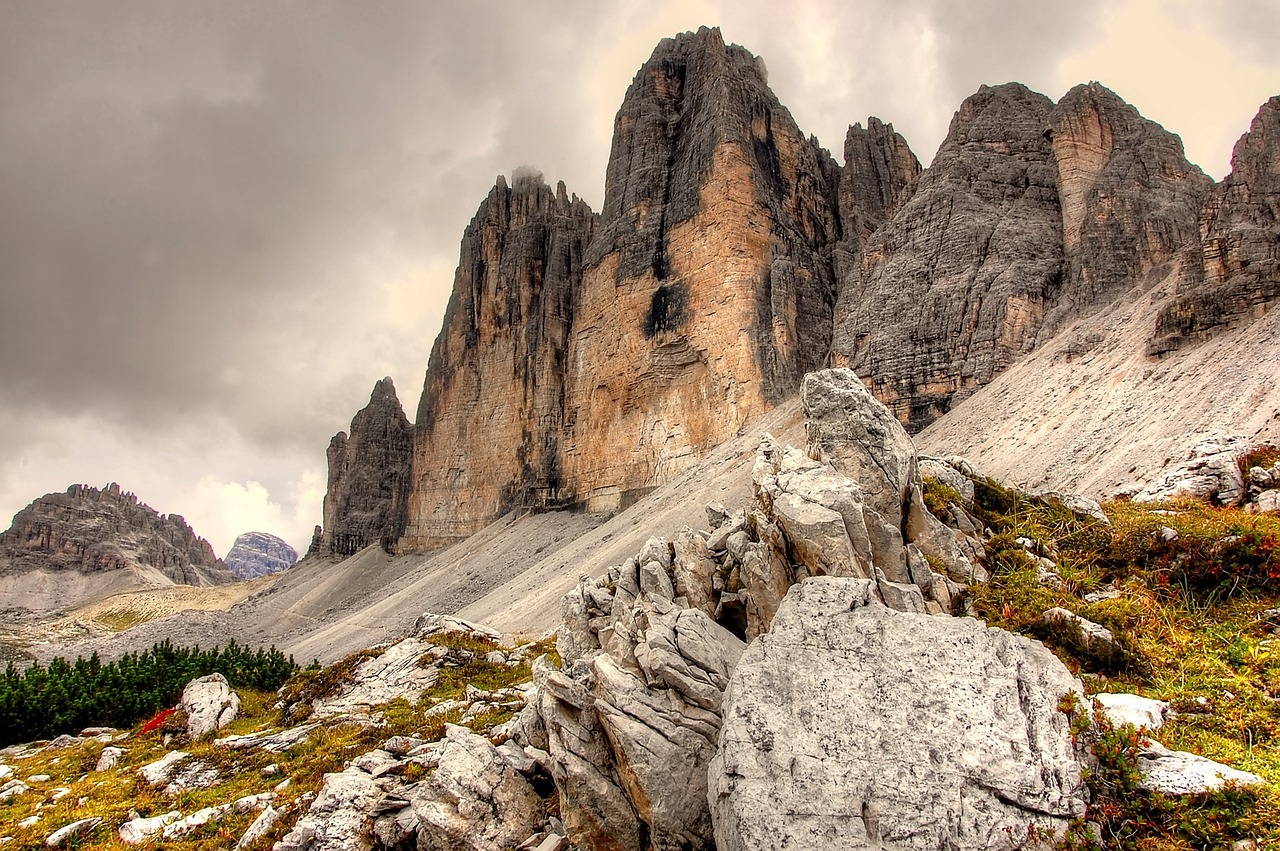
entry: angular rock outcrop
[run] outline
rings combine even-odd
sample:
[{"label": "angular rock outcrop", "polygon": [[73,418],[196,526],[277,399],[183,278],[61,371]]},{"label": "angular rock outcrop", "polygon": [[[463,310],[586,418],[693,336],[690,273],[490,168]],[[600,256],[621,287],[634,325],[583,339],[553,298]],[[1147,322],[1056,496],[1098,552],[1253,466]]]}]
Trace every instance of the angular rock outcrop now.
[{"label": "angular rock outcrop", "polygon": [[[179,514],[162,515],[139,501],[137,497],[113,483],[102,489],[74,484],[64,493],[50,493],[36,500],[14,516],[12,527],[0,534],[0,575],[40,571],[57,573],[74,571],[85,574],[132,570],[145,573],[151,584],[164,583],[207,586],[235,581],[206,540],[197,536]],[[63,605],[75,603],[64,599]]]},{"label": "angular rock outcrop", "polygon": [[1233,151],[1232,172],[1207,198],[1201,223],[1203,238],[1203,276],[1190,276],[1173,302],[1160,311],[1148,352],[1161,355],[1267,312],[1280,296],[1280,95],[1265,103]]},{"label": "angular rock outcrop", "polygon": [[717,741],[723,691],[747,640],[767,632],[789,587],[813,577],[832,575],[867,579],[868,594],[892,609],[922,613],[948,610],[955,582],[932,570],[928,556],[966,581],[980,571],[966,555],[959,535],[932,518],[922,504],[915,452],[903,428],[849,370],[837,369],[806,375],[802,390],[811,438],[810,455],[764,438],[754,470],[755,498],[749,510],[733,514],[709,505],[712,532],[681,531],[673,542],[652,537],[636,555],[595,582],[585,579],[565,598],[558,644],[565,670],[538,669],[539,706],[569,837],[580,847],[596,849],[695,849],[712,847],[711,821],[706,801],[706,771]]},{"label": "angular rock outcrop", "polygon": [[267,533],[257,532],[247,532],[237,537],[231,549],[224,560],[227,567],[234,575],[241,579],[251,579],[279,572],[293,565],[298,559],[298,553],[283,540]]},{"label": "angular rock outcrop", "polygon": [[616,118],[599,230],[588,251],[569,359],[564,475],[579,502],[604,509],[622,505],[678,472],[796,389],[802,374],[826,362],[835,292],[831,253],[840,236],[837,166],[813,139],[807,139],[768,88],[762,62],[740,46],[725,44],[718,30],[705,28],[662,41],[634,78]]},{"label": "angular rock outcrop", "polygon": [[843,277],[835,313],[834,362],[853,368],[908,427],[918,430],[1035,345],[1049,296],[1059,288],[1063,272],[1062,230],[1052,146],[1045,132],[1054,103],[1017,83],[982,88],[961,105],[932,164],[920,177],[913,195],[868,241],[863,272]]},{"label": "angular rock outcrop", "polygon": [[537,668],[541,717],[546,727],[553,777],[560,792],[562,817],[574,844],[587,849],[673,849],[711,847],[711,822],[706,806],[706,767],[714,751],[719,724],[720,695],[745,644],[701,610],[686,608],[675,602],[670,549],[665,541],[651,539],[638,556],[611,571],[608,584],[584,581],[564,600],[566,622],[559,640],[565,671]]},{"label": "angular rock outcrop", "polygon": [[537,830],[543,820],[539,797],[525,777],[508,763],[488,740],[463,727],[449,725],[436,769],[426,780],[416,786],[409,798],[411,811],[416,820],[417,848],[427,851],[453,851],[460,848],[469,851],[502,851],[516,847]]},{"label": "angular rock outcrop", "polygon": [[328,482],[323,511],[323,523],[319,554],[340,557],[349,556],[374,543],[390,553],[405,530],[407,521],[413,444],[413,427],[404,414],[390,377],[376,382],[368,404],[352,420],[349,434],[339,431],[328,447]]},{"label": "angular rock outcrop", "polygon": [[1244,502],[1248,495],[1248,490],[1239,466],[1239,459],[1247,453],[1250,447],[1249,441],[1241,435],[1208,437],[1193,445],[1182,459],[1158,478],[1133,495],[1134,500],[1146,502],[1192,497],[1222,505],[1236,506]]},{"label": "angular rock outcrop", "polygon": [[708,778],[717,849],[724,851],[794,848],[1006,849],[1029,837],[1029,827],[1059,833],[1085,812],[1086,792],[1066,715],[1057,706],[1067,693],[1082,694],[1082,687],[1044,645],[965,618],[931,617],[893,611],[875,601],[873,582],[824,576],[795,586],[785,599],[769,633],[752,643],[739,661],[725,694],[723,728]]},{"label": "angular rock outcrop", "polygon": [[516,174],[510,187],[502,177],[476,212],[463,237],[457,272],[443,327],[432,351],[417,416],[413,466],[414,480],[404,541],[407,548],[424,549],[451,543],[472,534],[511,508],[551,506],[563,500],[560,446],[565,425],[565,381],[569,343],[582,276],[583,255],[598,220],[584,201],[568,196],[563,182],[554,191],[536,174]]},{"label": "angular rock outcrop", "polygon": [[1163,266],[1176,258],[1188,268],[1199,263],[1199,209],[1213,182],[1186,159],[1180,139],[1156,123],[1143,118],[1137,110],[1097,82],[1075,86],[1055,106],[1049,118],[1049,131],[1057,172],[1066,266],[1061,287],[1046,323],[1052,328],[1126,292],[1146,285],[1149,272],[1163,279],[1173,268]]}]

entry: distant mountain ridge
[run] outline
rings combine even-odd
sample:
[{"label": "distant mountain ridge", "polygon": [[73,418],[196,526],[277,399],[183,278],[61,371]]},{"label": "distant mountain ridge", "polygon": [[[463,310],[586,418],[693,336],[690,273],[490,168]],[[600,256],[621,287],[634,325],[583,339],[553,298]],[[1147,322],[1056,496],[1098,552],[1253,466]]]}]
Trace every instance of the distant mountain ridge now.
[{"label": "distant mountain ridge", "polygon": [[298,559],[298,554],[287,542],[273,535],[261,532],[248,532],[238,536],[224,560],[229,571],[239,579],[246,580],[277,573],[293,565]]},{"label": "distant mountain ridge", "polygon": [[11,527],[0,535],[0,605],[18,605],[36,608],[69,608],[110,593],[166,585],[212,586],[236,581],[207,540],[197,536],[180,514],[162,515],[113,482],[102,489],[80,484],[35,500],[15,516]]}]

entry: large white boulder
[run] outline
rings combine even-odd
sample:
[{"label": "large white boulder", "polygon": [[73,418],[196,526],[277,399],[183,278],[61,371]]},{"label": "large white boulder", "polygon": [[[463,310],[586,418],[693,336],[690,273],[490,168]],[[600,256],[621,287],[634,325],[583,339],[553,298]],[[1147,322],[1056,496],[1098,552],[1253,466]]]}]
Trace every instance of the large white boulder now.
[{"label": "large white boulder", "polygon": [[1058,707],[1064,694],[1081,692],[1080,684],[1042,644],[965,618],[940,618],[891,610],[876,600],[873,581],[852,578],[814,577],[790,589],[768,632],[752,643],[739,660],[724,698],[720,743],[709,769],[709,794],[716,845],[721,851],[757,851],[788,848],[1007,849],[1027,835],[1028,825],[1057,832],[1085,811],[1085,788],[1067,719]]},{"label": "large white boulder", "polygon": [[179,707],[187,714],[187,732],[192,740],[197,740],[213,733],[229,724],[237,717],[240,704],[240,698],[230,687],[225,677],[219,672],[190,681],[184,688]]}]

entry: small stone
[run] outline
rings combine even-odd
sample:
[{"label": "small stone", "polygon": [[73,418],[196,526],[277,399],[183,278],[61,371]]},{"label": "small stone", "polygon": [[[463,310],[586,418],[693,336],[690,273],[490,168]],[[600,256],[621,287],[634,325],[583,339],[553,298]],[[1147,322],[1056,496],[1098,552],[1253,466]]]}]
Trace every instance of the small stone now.
[{"label": "small stone", "polygon": [[59,749],[78,745],[83,743],[85,739],[80,737],[67,735],[64,734],[57,737],[51,741],[46,747],[50,749]]},{"label": "small stone", "polygon": [[61,847],[66,843],[93,830],[104,820],[100,817],[93,817],[75,821],[56,831],[45,839],[46,847],[55,848]]},{"label": "small stone", "polygon": [[239,849],[251,845],[268,833],[280,818],[281,812],[268,805],[243,834],[235,847]]},{"label": "small stone", "polygon": [[1221,789],[1229,780],[1240,786],[1260,785],[1265,782],[1260,776],[1241,771],[1192,753],[1172,751],[1157,742],[1148,740],[1138,758],[1138,768],[1142,775],[1140,788],[1169,795],[1194,795]]},{"label": "small stone", "polygon": [[26,780],[30,783],[43,783],[52,780],[51,775],[42,773],[29,776]]},{"label": "small stone", "polygon": [[569,846],[569,842],[567,838],[557,833],[549,833],[536,848],[535,851],[565,851]]},{"label": "small stone", "polygon": [[276,776],[280,773],[280,769],[277,763],[272,763],[260,769],[261,776],[268,778]]},{"label": "small stone", "polygon": [[1125,693],[1099,693],[1094,695],[1094,699],[1100,704],[1107,718],[1115,728],[1127,725],[1152,732],[1163,726],[1170,708],[1167,702]]},{"label": "small stone", "polygon": [[106,771],[115,767],[125,752],[122,748],[110,746],[103,749],[95,766],[95,771]]},{"label": "small stone", "polygon": [[160,759],[141,767],[138,771],[139,775],[148,783],[154,786],[166,782],[176,766],[181,762],[188,758],[189,754],[182,751],[171,751]]}]

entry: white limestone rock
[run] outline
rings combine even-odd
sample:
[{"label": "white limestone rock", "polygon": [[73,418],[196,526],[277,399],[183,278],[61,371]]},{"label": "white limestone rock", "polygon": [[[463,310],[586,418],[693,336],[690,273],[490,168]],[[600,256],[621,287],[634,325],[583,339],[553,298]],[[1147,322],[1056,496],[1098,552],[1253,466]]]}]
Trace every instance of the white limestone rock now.
[{"label": "white limestone rock", "polygon": [[1112,727],[1131,726],[1136,729],[1154,732],[1163,726],[1170,710],[1170,706],[1167,702],[1125,693],[1096,693],[1092,698],[1100,705]]},{"label": "white limestone rock", "polygon": [[1251,773],[1238,770],[1193,753],[1170,750],[1156,741],[1147,740],[1138,758],[1138,768],[1142,776],[1140,788],[1169,795],[1193,795],[1220,789],[1229,781],[1242,786],[1258,785],[1265,782],[1262,778]]},{"label": "white limestone rock", "polygon": [[515,846],[537,829],[540,822],[537,794],[517,769],[512,767],[488,740],[463,727],[447,724],[445,744],[435,771],[415,787],[409,799],[413,814],[418,819],[417,848],[427,851],[501,851]]},{"label": "white limestone rock", "polygon": [[50,848],[59,848],[76,838],[84,835],[95,829],[104,820],[100,817],[92,817],[75,821],[57,830],[46,838],[45,845]]},{"label": "white limestone rock", "polygon": [[1148,502],[1165,500],[1188,496],[1228,505],[1239,505],[1248,494],[1237,461],[1249,448],[1249,440],[1241,436],[1223,436],[1204,439],[1192,446],[1184,458],[1164,475],[1146,486],[1133,496],[1134,501]]},{"label": "white limestone rock", "polygon": [[225,677],[219,672],[190,681],[184,688],[179,706],[187,714],[187,733],[193,741],[203,738],[230,724],[238,715],[240,700],[238,696],[230,687]]},{"label": "white limestone rock", "polygon": [[246,830],[237,843],[235,848],[240,849],[248,847],[256,842],[264,836],[272,829],[283,813],[268,804]]},{"label": "white limestone rock", "polygon": [[736,667],[724,699],[724,719],[717,753],[709,768],[709,799],[719,851],[821,847],[849,849],[892,847],[901,851],[935,851],[939,848],[990,849],[1010,847],[1009,832],[1024,836],[1029,823],[1056,832],[1085,811],[1085,789],[1066,717],[1057,708],[1062,695],[1083,690],[1056,657],[1037,642],[961,618],[939,618],[892,611],[875,600],[872,581],[818,577],[793,587],[776,615],[771,631],[749,646]]},{"label": "white limestone rock", "polygon": [[159,785],[167,782],[177,765],[188,758],[189,754],[183,751],[171,751],[160,759],[139,768],[138,773],[144,781],[153,786]]},{"label": "white limestone rock", "polygon": [[111,746],[104,748],[100,755],[95,767],[95,771],[106,771],[115,767],[125,752],[122,748]]},{"label": "white limestone rock", "polygon": [[283,838],[276,843],[273,851],[368,851],[372,846],[368,833],[368,826],[372,820],[375,808],[381,797],[381,790],[374,778],[357,768],[351,767],[341,772],[326,774],[322,788],[311,804],[307,812]]},{"label": "white limestone rock", "polygon": [[809,439],[809,456],[826,463],[858,482],[868,504],[892,526],[901,526],[902,514],[912,483],[918,483],[919,475],[915,447],[901,424],[870,392],[854,372],[846,367],[808,373],[803,380],[801,393]]},{"label": "white limestone rock", "polygon": [[126,845],[139,845],[150,841],[160,833],[164,827],[182,818],[181,811],[174,810],[157,816],[146,818],[140,817],[131,819],[121,824],[118,830],[119,837]]}]

